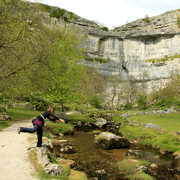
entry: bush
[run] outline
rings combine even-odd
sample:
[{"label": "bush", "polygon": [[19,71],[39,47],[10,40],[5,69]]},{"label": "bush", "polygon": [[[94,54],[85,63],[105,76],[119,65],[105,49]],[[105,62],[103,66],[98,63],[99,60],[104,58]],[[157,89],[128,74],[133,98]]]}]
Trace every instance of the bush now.
[{"label": "bush", "polygon": [[54,17],[58,19],[59,19],[64,16],[65,10],[64,9],[56,8],[58,9],[53,9],[50,14],[50,17]]},{"label": "bush", "polygon": [[42,93],[38,92],[34,93],[32,93],[28,95],[26,95],[25,94],[24,99],[26,102],[30,102],[30,103],[35,110],[43,111],[46,110],[47,106],[49,105],[48,101],[44,98],[43,97]]},{"label": "bush", "polygon": [[140,94],[138,101],[138,105],[139,109],[143,109],[141,110],[147,109],[147,100],[145,96],[141,95]]},{"label": "bush", "polygon": [[129,104],[122,105],[121,108],[125,110],[129,110],[132,109],[132,104],[129,103]]},{"label": "bush", "polygon": [[150,21],[150,19],[148,15],[145,15],[145,18],[143,20],[144,22],[149,23]]},{"label": "bush", "polygon": [[104,31],[108,31],[110,30],[106,27],[100,28]]},{"label": "bush", "polygon": [[94,95],[95,96],[91,96],[89,100],[89,103],[94,107],[98,109],[101,109],[102,107],[100,99],[96,96]]}]

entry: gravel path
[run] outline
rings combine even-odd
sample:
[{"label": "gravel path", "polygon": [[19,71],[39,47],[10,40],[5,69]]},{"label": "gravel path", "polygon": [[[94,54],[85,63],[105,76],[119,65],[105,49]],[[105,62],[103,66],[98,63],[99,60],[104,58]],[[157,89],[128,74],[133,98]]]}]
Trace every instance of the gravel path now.
[{"label": "gravel path", "polygon": [[14,124],[7,128],[0,131],[0,180],[39,180],[36,178],[35,171],[33,165],[30,161],[28,155],[28,148],[31,147],[35,147],[36,145],[35,143],[31,144],[28,140],[28,137],[35,136],[33,135],[28,133],[24,133],[18,134],[17,131],[17,127],[22,126],[28,127],[32,127],[31,119],[26,121],[20,122]]}]

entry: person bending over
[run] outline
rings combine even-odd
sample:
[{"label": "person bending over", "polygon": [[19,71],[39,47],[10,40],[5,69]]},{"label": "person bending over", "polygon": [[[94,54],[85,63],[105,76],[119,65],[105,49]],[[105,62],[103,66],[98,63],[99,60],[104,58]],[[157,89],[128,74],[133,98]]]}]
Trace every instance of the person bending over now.
[{"label": "person bending over", "polygon": [[21,132],[26,133],[33,133],[37,131],[37,147],[42,147],[42,141],[43,131],[43,127],[45,123],[45,119],[47,118],[52,121],[55,122],[59,123],[62,122],[64,123],[65,122],[64,120],[59,118],[53,114],[54,109],[51,107],[49,107],[46,112],[45,111],[42,115],[35,117],[37,118],[32,121],[33,123],[33,128],[19,127],[18,130],[19,135]]}]

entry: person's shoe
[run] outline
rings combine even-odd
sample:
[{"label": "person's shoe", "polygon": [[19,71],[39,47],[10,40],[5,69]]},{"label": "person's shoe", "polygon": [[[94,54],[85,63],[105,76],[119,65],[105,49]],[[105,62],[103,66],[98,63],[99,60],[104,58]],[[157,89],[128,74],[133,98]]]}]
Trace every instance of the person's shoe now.
[{"label": "person's shoe", "polygon": [[18,134],[20,134],[20,127],[17,128]]}]

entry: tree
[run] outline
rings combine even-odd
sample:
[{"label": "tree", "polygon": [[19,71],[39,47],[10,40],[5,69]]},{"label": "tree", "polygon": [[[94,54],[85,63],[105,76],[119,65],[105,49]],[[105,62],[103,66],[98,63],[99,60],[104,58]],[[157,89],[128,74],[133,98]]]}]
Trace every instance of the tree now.
[{"label": "tree", "polygon": [[87,98],[91,101],[91,99],[93,99],[96,95],[96,99],[97,98],[102,102],[104,101],[105,97],[105,80],[103,76],[95,69],[88,67],[87,69],[88,81],[86,81],[85,86],[86,89],[85,90]]},{"label": "tree", "polygon": [[119,76],[117,75],[111,75],[108,79],[109,84],[110,82],[111,92],[112,96],[110,100],[111,104],[110,102],[112,108],[114,108],[114,105],[115,97],[117,101],[117,97],[119,93],[119,87],[121,86],[119,86],[121,82],[121,80]]},{"label": "tree", "polygon": [[70,29],[66,28],[60,30],[60,37],[57,37],[52,45],[52,50],[50,58],[48,60],[48,68],[44,69],[44,73],[46,77],[45,77],[47,81],[46,82],[48,86],[48,97],[51,102],[56,102],[60,103],[63,111],[64,111],[64,104],[74,102],[72,103],[77,103],[84,99],[84,83],[86,74],[86,70],[85,66],[79,63],[80,59],[82,59],[83,55],[83,50],[81,46],[84,37],[80,33],[80,32]]},{"label": "tree", "polygon": [[[28,89],[35,88],[35,80],[38,80],[39,70],[44,60],[47,55],[46,41],[44,37],[48,37],[48,30],[42,23],[41,19],[38,6],[29,3],[25,1],[17,0],[10,1],[8,0],[0,0],[0,30],[1,34],[0,41],[0,80],[1,84],[0,91],[1,92],[14,96],[22,91],[24,92]],[[14,90],[18,88],[18,91]]]},{"label": "tree", "polygon": [[137,80],[132,76],[130,76],[128,81],[124,84],[124,90],[125,96],[124,94],[125,99],[128,109],[130,109],[133,105],[133,104],[137,99],[138,88],[137,85]]}]

